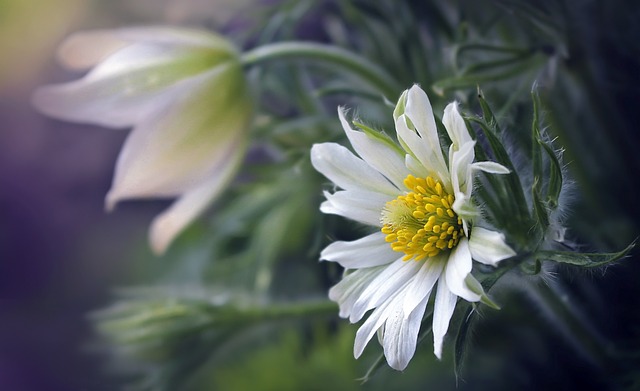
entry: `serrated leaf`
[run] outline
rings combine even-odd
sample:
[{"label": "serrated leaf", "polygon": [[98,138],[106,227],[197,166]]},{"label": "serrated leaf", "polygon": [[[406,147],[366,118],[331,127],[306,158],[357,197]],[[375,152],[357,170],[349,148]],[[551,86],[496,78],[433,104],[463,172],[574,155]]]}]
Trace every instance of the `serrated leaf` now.
[{"label": "serrated leaf", "polygon": [[550,261],[584,267],[588,268],[601,266],[618,260],[626,256],[635,246],[636,242],[635,241],[621,251],[612,253],[581,253],[545,250],[539,251],[533,255],[535,259],[543,261]]}]

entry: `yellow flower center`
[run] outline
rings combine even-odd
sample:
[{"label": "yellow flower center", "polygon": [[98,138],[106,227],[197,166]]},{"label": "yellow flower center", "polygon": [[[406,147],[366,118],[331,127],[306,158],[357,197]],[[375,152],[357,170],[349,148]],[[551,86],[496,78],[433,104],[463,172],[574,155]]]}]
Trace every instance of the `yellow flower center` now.
[{"label": "yellow flower center", "polygon": [[386,236],[386,240],[394,251],[405,252],[404,260],[413,259],[417,261],[438,255],[442,251],[449,250],[455,247],[463,235],[462,221],[451,208],[455,200],[453,195],[448,194],[439,181],[431,177],[419,178],[410,175],[405,178],[404,183],[410,192],[386,203],[381,216],[383,226],[381,230]]}]

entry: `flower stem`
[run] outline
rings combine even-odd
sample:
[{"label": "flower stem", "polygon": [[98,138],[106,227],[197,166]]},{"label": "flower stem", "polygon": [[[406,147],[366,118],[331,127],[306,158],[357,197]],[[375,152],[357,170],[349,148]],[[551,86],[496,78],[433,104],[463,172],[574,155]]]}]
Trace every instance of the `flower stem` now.
[{"label": "flower stem", "polygon": [[344,49],[330,45],[308,42],[297,42],[293,41],[267,44],[245,52],[241,57],[241,61],[245,66],[249,66],[264,62],[280,59],[297,59],[318,62],[335,65],[356,75],[369,83],[390,100],[394,100],[402,89],[397,81],[382,68],[372,63],[367,59]]}]

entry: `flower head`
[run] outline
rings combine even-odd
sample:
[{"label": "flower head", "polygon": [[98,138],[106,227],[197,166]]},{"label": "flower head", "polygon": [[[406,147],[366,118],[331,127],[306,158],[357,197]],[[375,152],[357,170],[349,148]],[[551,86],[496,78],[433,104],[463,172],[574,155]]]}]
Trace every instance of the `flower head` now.
[{"label": "flower head", "polygon": [[352,129],[341,108],[338,112],[343,128],[358,157],[345,148],[335,143],[315,144],[310,155],[314,167],[342,189],[333,193],[325,192],[326,200],[320,207],[324,213],[336,214],[377,228],[377,232],[351,242],[333,242],[321,252],[321,259],[340,263],[346,270],[343,280],[330,290],[329,297],[339,304],[341,317],[349,318],[352,323],[360,321],[368,311],[373,310],[357,332],[354,348],[355,358],[359,357],[372,337],[377,331],[389,366],[399,370],[406,368],[415,351],[418,332],[432,291],[436,290],[433,315],[434,354],[441,358],[443,341],[458,297],[471,302],[477,302],[486,297],[478,281],[471,275],[472,259],[490,266],[516,254],[506,243],[502,234],[472,223],[477,216],[472,196],[474,172],[479,170],[496,174],[509,173],[506,168],[494,162],[474,162],[474,144],[455,103],[448,104],[444,112],[443,123],[451,141],[447,160],[442,150],[431,106],[427,96],[417,85],[402,94],[394,112],[396,131],[400,146],[387,137],[370,131],[362,132]]},{"label": "flower head", "polygon": [[91,69],[82,79],[63,84],[42,87],[35,92],[32,103],[44,114],[69,121],[95,124],[115,128],[133,127],[119,155],[112,186],[106,198],[107,209],[112,209],[119,200],[138,198],[179,197],[173,205],[154,220],[150,233],[152,248],[158,253],[163,252],[171,242],[220,192],[236,171],[244,155],[247,129],[252,116],[252,105],[237,52],[231,44],[220,36],[203,31],[158,27],[148,27],[86,32],[72,35],[60,47],[59,58],[64,65],[75,70]]}]

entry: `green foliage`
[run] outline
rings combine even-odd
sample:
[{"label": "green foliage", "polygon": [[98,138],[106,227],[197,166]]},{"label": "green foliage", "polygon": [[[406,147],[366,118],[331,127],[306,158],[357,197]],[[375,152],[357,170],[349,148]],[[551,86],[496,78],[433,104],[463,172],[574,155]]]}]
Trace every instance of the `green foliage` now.
[{"label": "green foliage", "polygon": [[[286,1],[280,6],[257,12],[255,24],[236,39],[257,45],[244,54],[247,76],[259,104],[248,161],[207,222],[193,228],[163,260],[168,272],[157,280],[178,286],[178,293],[161,289],[126,296],[93,318],[121,372],[133,372],[142,389],[239,390],[358,389],[357,377],[374,389],[376,380],[389,379],[388,390],[404,382],[447,378],[441,383],[451,385],[448,363],[435,363],[427,342],[417,346],[425,368],[409,368],[406,376],[383,370],[387,364],[377,348],[367,359],[368,370],[362,370],[352,356],[353,330],[313,316],[338,313],[334,305],[326,302],[296,302],[298,297],[325,297],[328,289],[338,281],[340,273],[336,265],[317,264],[318,253],[329,240],[355,240],[362,230],[320,215],[321,189],[327,183],[309,166],[308,150],[315,142],[345,142],[335,111],[336,105],[358,106],[360,119],[353,124],[368,135],[396,145],[388,135],[374,129],[393,130],[390,102],[416,82],[445,96],[430,95],[435,112],[457,97],[471,113],[477,98],[477,113],[464,116],[476,146],[477,161],[496,161],[511,170],[507,175],[480,174],[474,190],[483,219],[503,233],[519,254],[495,267],[476,265],[474,272],[486,293],[491,293],[504,310],[487,312],[484,320],[476,306],[458,305],[458,323],[450,328],[448,338],[454,342],[452,363],[457,377],[474,368],[498,369],[502,350],[517,355],[500,334],[485,333],[494,346],[475,354],[474,329],[497,317],[506,324],[531,316],[531,308],[511,299],[514,288],[498,283],[505,277],[525,289],[558,271],[556,263],[588,268],[609,264],[631,255],[635,244],[613,253],[579,253],[571,251],[572,241],[553,234],[564,225],[594,241],[594,247],[619,248],[637,236],[631,201],[621,210],[613,194],[596,194],[602,185],[590,175],[590,159],[607,162],[616,158],[604,147],[595,154],[575,140],[599,133],[601,128],[584,129],[572,122],[562,97],[581,97],[586,90],[594,99],[594,91],[568,81],[584,79],[584,71],[572,69],[567,56],[575,42],[563,31],[569,27],[553,2],[498,1],[494,4],[467,1],[453,2],[368,1],[352,0],[326,4],[314,1]],[[590,207],[567,222],[563,215],[569,181],[557,146],[565,139],[575,143],[565,143],[583,183],[589,183]],[[294,40],[309,20],[322,22],[322,43],[281,42]],[[529,349],[547,357],[556,350],[540,346],[537,339],[518,329],[512,335],[523,352]],[[576,326],[570,311],[556,303],[545,309],[560,323]],[[431,314],[424,316],[420,341],[429,341]],[[618,230],[612,233],[597,224],[609,221]],[[547,336],[544,325],[536,325],[535,336]],[[546,298],[558,298],[557,292],[545,291]],[[630,169],[623,178],[634,178],[638,174]],[[578,344],[589,345],[587,332]],[[530,369],[518,361],[518,370],[526,372]],[[549,121],[542,115],[543,107],[551,113]],[[535,79],[541,81],[528,96]],[[281,327],[282,319],[295,320]],[[478,89],[480,83],[490,100]]]}]

